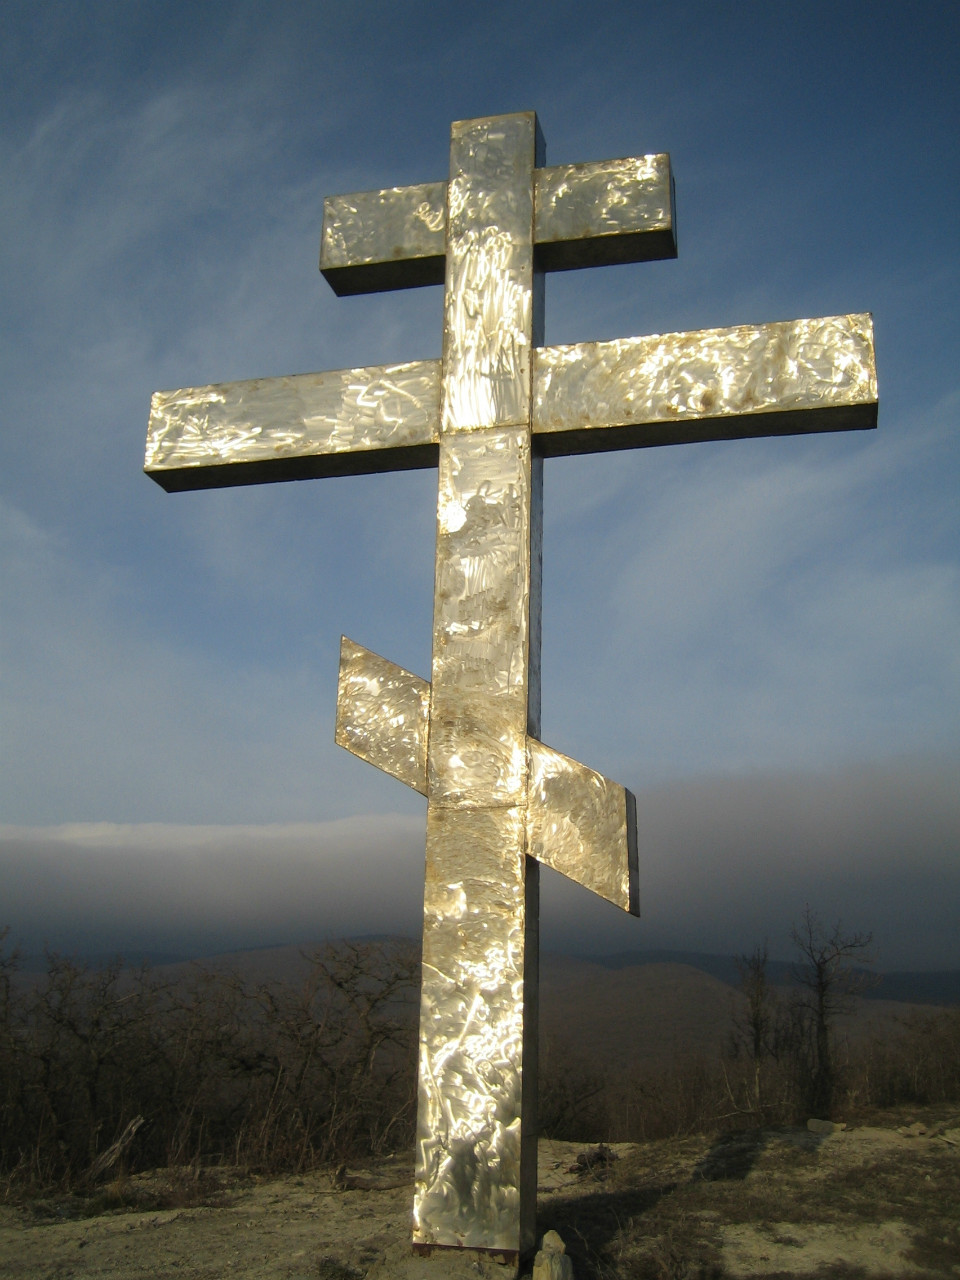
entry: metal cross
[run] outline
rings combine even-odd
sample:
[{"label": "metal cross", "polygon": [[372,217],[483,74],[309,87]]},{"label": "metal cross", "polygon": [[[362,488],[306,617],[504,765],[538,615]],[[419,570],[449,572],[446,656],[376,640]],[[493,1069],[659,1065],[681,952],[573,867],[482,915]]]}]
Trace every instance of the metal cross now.
[{"label": "metal cross", "polygon": [[544,456],[695,441],[874,427],[877,402],[871,319],[856,315],[544,348],[542,272],[676,256],[672,179],[667,155],[546,168],[537,117],[528,113],[453,123],[449,181],[327,199],[325,207],[320,269],[338,295],[444,283],[442,359],[161,392],[153,397],[145,471],[168,491],[429,466],[439,469],[432,676],[428,683],[344,638],[342,642],[336,741],[428,797],[414,1245],[483,1248],[515,1260],[534,1246],[536,1183],[538,863],[547,864],[633,914],[638,914],[635,806],[630,792],[539,742],[541,481]]}]

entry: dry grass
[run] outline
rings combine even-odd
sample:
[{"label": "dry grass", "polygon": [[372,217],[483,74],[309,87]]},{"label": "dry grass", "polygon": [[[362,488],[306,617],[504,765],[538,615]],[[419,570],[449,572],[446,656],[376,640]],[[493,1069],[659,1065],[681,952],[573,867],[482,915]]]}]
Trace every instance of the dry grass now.
[{"label": "dry grass", "polygon": [[[918,1280],[960,1276],[960,1114],[904,1110],[826,1137],[786,1127],[624,1145],[615,1159],[597,1159],[597,1148],[550,1141],[541,1145],[539,1230],[558,1229],[574,1262],[577,1280],[793,1280],[875,1280],[896,1275]],[[411,1160],[370,1159],[345,1170],[340,1190],[334,1168],[280,1180],[237,1168],[183,1166],[115,1179],[95,1191],[32,1201],[0,1211],[0,1273],[46,1280],[60,1262],[69,1269],[81,1247],[87,1272],[63,1271],[126,1280],[132,1275],[177,1275],[186,1280],[211,1280],[242,1264],[242,1275],[264,1280],[362,1280],[363,1275],[391,1276],[393,1261],[408,1259]]]},{"label": "dry grass", "polygon": [[88,1192],[77,1191],[39,1197],[24,1196],[19,1201],[19,1208],[35,1222],[50,1222],[91,1218],[114,1212],[145,1212],[180,1208],[221,1207],[229,1203],[237,1191],[255,1181],[245,1169],[234,1167],[208,1167],[181,1166],[130,1175],[122,1174]]},{"label": "dry grass", "polygon": [[[543,1205],[542,1228],[557,1230],[566,1242],[580,1280],[707,1280],[745,1272],[732,1270],[730,1243],[754,1240],[761,1259],[766,1248],[771,1259],[794,1254],[799,1270],[757,1270],[751,1274],[768,1276],[869,1277],[880,1274],[937,1277],[960,1275],[960,1150],[935,1136],[908,1138],[891,1129],[859,1129],[822,1139],[801,1129],[781,1129],[649,1144],[584,1181],[582,1186]],[[870,1253],[858,1260],[855,1245],[847,1245],[848,1257],[832,1261],[827,1257],[812,1270],[801,1259],[814,1243],[833,1239],[853,1241],[887,1229],[907,1243],[901,1262],[891,1256],[888,1270],[880,1273]],[[928,1136],[944,1126],[941,1116],[927,1116]],[[901,1128],[913,1117],[899,1117]]]}]

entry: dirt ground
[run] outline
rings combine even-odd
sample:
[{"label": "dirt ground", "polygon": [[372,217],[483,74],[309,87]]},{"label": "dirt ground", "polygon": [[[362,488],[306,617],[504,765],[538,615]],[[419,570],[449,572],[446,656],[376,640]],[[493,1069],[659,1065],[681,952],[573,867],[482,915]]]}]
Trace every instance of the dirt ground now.
[{"label": "dirt ground", "polygon": [[[545,1141],[540,1144],[538,1216],[541,1231],[556,1229],[566,1243],[578,1280],[681,1280],[759,1277],[871,1278],[960,1276],[960,1115],[880,1117],[874,1124],[823,1135],[803,1129],[782,1129],[604,1148]],[[328,1171],[280,1179],[261,1178],[236,1169],[159,1171],[113,1182],[87,1197],[58,1197],[0,1206],[0,1277],[16,1280],[330,1280],[436,1280],[450,1276],[507,1278],[511,1270],[469,1255],[413,1259],[408,1245],[413,1163],[395,1159],[347,1171],[338,1179]]]}]

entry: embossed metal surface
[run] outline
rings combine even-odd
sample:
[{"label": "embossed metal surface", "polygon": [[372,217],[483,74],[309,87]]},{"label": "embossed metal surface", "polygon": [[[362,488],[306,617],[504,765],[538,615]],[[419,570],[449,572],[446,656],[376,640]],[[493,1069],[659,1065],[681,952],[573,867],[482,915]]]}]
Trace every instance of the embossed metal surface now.
[{"label": "embossed metal surface", "polygon": [[436,465],[439,419],[439,361],[421,362],[245,381],[155,393],[152,398],[144,470],[167,491]]},{"label": "embossed metal surface", "polygon": [[451,132],[451,176],[448,184],[447,265],[444,311],[442,419],[443,430],[463,430],[525,424],[529,417],[530,350],[533,343],[533,170],[536,153],[536,120],[531,114],[499,118],[494,126],[485,120],[455,123]]},{"label": "embossed metal surface", "polygon": [[876,426],[877,394],[872,321],[870,315],[851,315],[545,348],[535,352],[534,425],[539,447],[547,454],[678,443],[689,441],[845,429],[862,429]]},{"label": "embossed metal surface", "polygon": [[419,1245],[478,1246],[514,1252],[533,1246],[536,1134],[522,1128],[522,1095],[533,1112],[536,1081],[525,1073],[524,1053],[536,1029],[524,1007],[527,874],[526,839],[527,731],[539,718],[538,687],[530,682],[531,613],[539,615],[539,600],[531,572],[531,539],[540,522],[539,466],[531,451],[529,363],[535,308],[532,231],[537,129],[533,114],[456,123],[451,132],[434,629],[428,761],[428,815],[414,1240]]},{"label": "embossed metal surface", "polygon": [[852,316],[542,349],[542,270],[663,256],[675,253],[672,180],[666,156],[545,169],[536,117],[530,114],[458,122],[452,126],[450,182],[332,199],[326,206],[321,266],[338,293],[425,283],[445,272],[443,361],[157,393],[147,446],[147,473],[169,490],[431,464],[439,465],[434,645],[430,684],[347,640],[342,645],[336,741],[428,797],[414,1246],[492,1249],[513,1260],[533,1248],[535,1223],[539,860],[630,911],[637,912],[636,810],[630,792],[538,742],[542,455],[722,437],[876,426],[876,385],[870,317]]},{"label": "embossed metal surface", "polygon": [[444,283],[446,183],[437,182],[414,186],[332,197],[325,199],[320,261],[320,270],[337,295]]},{"label": "embossed metal surface", "polygon": [[[676,257],[673,185],[669,158],[666,154],[535,169],[534,239],[539,266],[546,271]],[[444,282],[447,183],[437,182],[326,198],[320,256],[320,270],[338,296]]]},{"label": "embossed metal surface", "polygon": [[639,915],[635,801],[630,791],[530,737],[528,744],[529,771],[527,824],[528,854],[633,915]]},{"label": "embossed metal surface", "polygon": [[669,155],[664,154],[583,164],[556,166],[536,171],[535,237],[539,260],[545,271],[676,257],[676,246],[673,185]]},{"label": "embossed metal surface", "polygon": [[520,1209],[521,1107],[524,1029],[525,888],[524,809],[517,807],[463,809],[431,804],[428,810],[421,1011],[419,1091],[414,1239],[419,1243],[517,1250]]},{"label": "embossed metal surface", "polygon": [[423,794],[427,792],[426,767],[430,683],[342,636],[339,677],[335,741],[349,751]]},{"label": "embossed metal surface", "polygon": [[440,457],[429,774],[431,799],[438,803],[466,805],[515,805],[523,801],[526,778],[525,742],[528,718],[527,654],[530,564],[531,468],[529,430],[491,430],[444,435]]}]

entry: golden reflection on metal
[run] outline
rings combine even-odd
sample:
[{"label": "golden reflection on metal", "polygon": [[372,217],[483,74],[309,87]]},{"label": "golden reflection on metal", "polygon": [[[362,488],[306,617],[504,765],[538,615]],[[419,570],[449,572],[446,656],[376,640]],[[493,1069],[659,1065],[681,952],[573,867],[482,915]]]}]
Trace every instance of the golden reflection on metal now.
[{"label": "golden reflection on metal", "polygon": [[442,360],[184,390],[154,396],[146,458],[147,473],[169,490],[430,465],[439,466],[432,674],[429,683],[346,639],[342,640],[336,742],[428,797],[414,1242],[423,1251],[445,1246],[485,1249],[515,1260],[533,1248],[536,1180],[538,871],[541,861],[634,915],[638,913],[635,803],[629,791],[539,742],[539,686],[542,459],[546,455],[754,435],[875,427],[876,382],[870,317],[851,316],[543,348],[542,271],[676,256],[673,182],[667,155],[546,168],[536,117],[531,113],[454,123],[449,180],[326,200],[320,269],[338,294],[445,282]]},{"label": "golden reflection on metal", "polygon": [[263,379],[153,393],[144,470],[168,491],[436,465],[438,445],[440,366],[437,360],[413,363]]},{"label": "golden reflection on metal", "polygon": [[512,1254],[533,1248],[536,1181],[536,1004],[528,954],[537,952],[536,865],[526,856],[527,735],[539,729],[539,660],[530,650],[539,642],[539,537],[542,503],[540,460],[533,457],[530,421],[530,361],[538,303],[533,260],[534,172],[542,145],[535,116],[528,114],[453,124],[448,200],[436,568],[428,759],[428,802],[414,1239],[419,1246],[484,1247]]},{"label": "golden reflection on metal", "polygon": [[872,318],[861,314],[544,348],[535,353],[534,430],[546,455],[625,447],[830,430],[868,428],[876,425],[877,394]]},{"label": "golden reflection on metal", "polygon": [[427,736],[430,688],[429,683],[342,636],[335,739],[338,744],[422,794],[427,794]]},{"label": "golden reflection on metal", "polygon": [[[676,257],[676,245],[673,184],[669,156],[661,154],[591,163],[536,168],[534,174],[534,239],[536,255],[543,270],[553,270]],[[339,296],[444,282],[448,183],[437,182],[326,198],[325,202],[320,267],[325,278]]]},{"label": "golden reflection on metal", "polygon": [[566,165],[539,169],[535,175],[536,200],[535,235],[538,255],[545,270],[561,270],[596,265],[676,257],[676,245],[673,184],[669,156],[663,154],[586,164]]},{"label": "golden reflection on metal", "polygon": [[326,280],[339,296],[385,289],[443,283],[445,264],[445,230],[446,182],[331,197],[325,199],[320,268]]},{"label": "golden reflection on metal", "polygon": [[635,799],[628,790],[531,737],[527,741],[528,773],[527,842],[530,855],[626,911],[639,915]]}]

